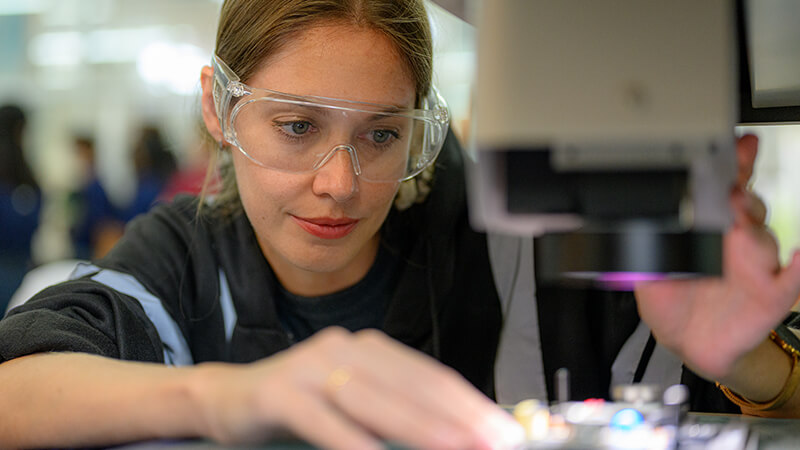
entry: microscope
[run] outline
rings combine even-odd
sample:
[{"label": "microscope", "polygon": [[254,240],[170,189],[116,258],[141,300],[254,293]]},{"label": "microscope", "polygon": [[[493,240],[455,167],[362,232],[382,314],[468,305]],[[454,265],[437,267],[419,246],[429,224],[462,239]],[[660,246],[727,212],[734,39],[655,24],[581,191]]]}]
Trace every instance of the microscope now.
[{"label": "microscope", "polygon": [[[474,160],[466,167],[472,226],[492,232],[534,237],[534,272],[538,284],[560,284],[629,291],[637,281],[716,275],[722,272],[722,236],[733,221],[728,199],[736,179],[737,163],[734,127],[738,124],[800,121],[800,76],[789,86],[767,86],[765,70],[757,53],[782,38],[797,41],[794,28],[763,26],[764,13],[798,17],[800,3],[721,0],[655,2],[636,0],[484,0],[477,22],[478,44],[471,153]],[[654,387],[632,385],[619,388],[612,402],[589,400],[574,402],[565,396],[551,406],[530,400],[518,404],[513,413],[527,428],[532,448],[707,448],[717,439],[726,448],[745,448],[753,438],[742,423],[708,426],[686,421],[686,386]],[[786,60],[800,61],[800,46],[788,45],[796,53],[783,55]]]},{"label": "microscope", "polygon": [[[475,161],[468,167],[471,220],[476,229],[535,237],[536,282],[581,284],[613,289],[631,289],[635,281],[721,274],[722,235],[732,221],[728,198],[736,177],[735,124],[800,120],[800,82],[782,90],[766,85],[770,68],[763,69],[751,52],[796,36],[792,29],[764,26],[754,20],[772,11],[799,12],[796,2],[775,2],[770,5],[742,0],[644,2],[635,0],[595,1],[502,0],[483,3],[477,22],[478,39],[472,151]],[[777,53],[761,60],[775,63]],[[786,62],[800,56],[785,53]],[[759,25],[758,34],[747,31]]]}]

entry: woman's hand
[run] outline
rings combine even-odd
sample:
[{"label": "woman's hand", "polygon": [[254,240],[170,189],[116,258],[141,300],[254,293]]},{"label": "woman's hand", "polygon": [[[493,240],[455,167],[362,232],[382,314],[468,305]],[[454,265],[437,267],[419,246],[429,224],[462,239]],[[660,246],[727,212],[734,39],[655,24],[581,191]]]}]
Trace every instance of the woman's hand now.
[{"label": "woman's hand", "polygon": [[253,443],[288,431],[317,446],[346,449],[379,447],[379,439],[385,439],[418,448],[504,448],[520,443],[524,432],[513,419],[451,369],[394,341],[377,331],[365,331],[352,334],[341,329],[334,328],[326,330],[280,354],[257,363],[239,366],[212,364],[200,366],[204,372],[195,388],[206,399],[202,401],[211,438],[224,443]]},{"label": "woman's hand", "polygon": [[723,274],[722,278],[644,283],[635,289],[641,317],[650,327],[657,340],[678,355],[691,368],[700,375],[713,380],[722,380],[738,367],[740,360],[762,344],[771,330],[784,319],[800,295],[800,252],[795,253],[789,265],[780,268],[777,243],[764,224],[766,209],[763,203],[746,187],[752,173],[758,145],[756,136],[747,135],[738,141],[737,152],[739,163],[737,186],[732,194],[732,206],[735,218],[733,228],[724,236],[723,259]]}]

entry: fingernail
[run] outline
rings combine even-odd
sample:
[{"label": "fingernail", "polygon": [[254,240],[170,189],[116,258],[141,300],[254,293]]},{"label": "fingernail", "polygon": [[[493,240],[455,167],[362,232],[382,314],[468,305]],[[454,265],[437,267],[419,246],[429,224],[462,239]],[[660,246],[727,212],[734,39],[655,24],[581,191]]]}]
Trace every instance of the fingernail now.
[{"label": "fingernail", "polygon": [[492,432],[491,438],[492,448],[501,449],[513,449],[518,448],[524,444],[525,438],[525,432],[523,427],[510,416],[506,415],[492,415],[489,420],[489,426]]}]

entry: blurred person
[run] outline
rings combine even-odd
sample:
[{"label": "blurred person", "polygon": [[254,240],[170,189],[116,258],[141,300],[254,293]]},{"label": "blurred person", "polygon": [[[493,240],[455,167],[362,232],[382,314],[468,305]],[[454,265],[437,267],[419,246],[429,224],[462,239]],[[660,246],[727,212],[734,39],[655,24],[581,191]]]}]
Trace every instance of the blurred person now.
[{"label": "blurred person", "polygon": [[41,207],[41,191],[32,171],[25,158],[23,141],[26,123],[26,118],[22,109],[15,105],[0,106],[0,311],[4,311],[5,307],[13,293],[19,285],[27,270],[33,266],[31,244],[35,231],[39,224],[39,215]]},{"label": "blurred person", "polygon": [[177,162],[175,156],[166,144],[161,132],[156,126],[148,125],[142,127],[133,149],[133,158],[136,180],[136,188],[133,198],[126,204],[121,207],[121,217],[126,222],[141,214],[150,210],[158,201],[169,180],[177,169]]},{"label": "blurred person", "polygon": [[125,220],[120,210],[110,200],[97,173],[97,165],[94,141],[90,136],[79,135],[74,138],[74,145],[75,153],[79,161],[83,180],[79,189],[70,194],[69,202],[72,212],[72,219],[71,234],[75,258],[85,260],[103,257],[117,241],[122,234]]},{"label": "blurred person", "polygon": [[78,136],[75,140],[75,149],[82,166],[86,181],[82,188],[72,196],[71,202],[74,206],[75,218],[72,233],[76,259],[91,259],[102,258],[114,245],[123,233],[125,224],[138,215],[146,212],[160,200],[162,192],[177,169],[176,159],[166,145],[159,129],[151,124],[141,128],[132,150],[132,155],[135,177],[135,189],[131,200],[118,205],[112,202],[97,174],[95,149],[93,140],[85,136]]},{"label": "blurred person", "polygon": [[218,189],[220,180],[214,166],[210,164],[210,157],[216,143],[204,136],[203,136],[193,142],[187,150],[185,161],[180,166],[169,178],[159,196],[159,201],[171,202],[177,194],[200,194],[203,190],[204,182],[209,179],[207,186],[210,190],[209,194],[214,194]]}]

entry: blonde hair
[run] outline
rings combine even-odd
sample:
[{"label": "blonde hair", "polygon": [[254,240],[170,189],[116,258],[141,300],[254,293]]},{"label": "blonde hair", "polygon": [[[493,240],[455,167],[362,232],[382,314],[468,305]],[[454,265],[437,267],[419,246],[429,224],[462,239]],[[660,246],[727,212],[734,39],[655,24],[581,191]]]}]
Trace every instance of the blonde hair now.
[{"label": "blonde hair", "polygon": [[[432,74],[432,42],[428,20],[422,0],[226,0],[222,6],[216,40],[216,54],[246,83],[270,57],[281,50],[295,37],[310,27],[333,22],[374,29],[383,33],[395,46],[400,56],[405,62],[415,84],[418,102],[430,90]],[[220,159],[215,155],[210,164],[219,164],[219,172],[222,183],[221,188],[215,199],[213,209],[225,215],[232,215],[243,211],[230,158]],[[420,180],[404,181],[395,207],[405,209],[427,193],[426,189],[418,187],[419,183],[428,184],[419,176]],[[409,200],[409,193],[413,190],[413,199]],[[201,195],[202,206],[205,190]]]}]

